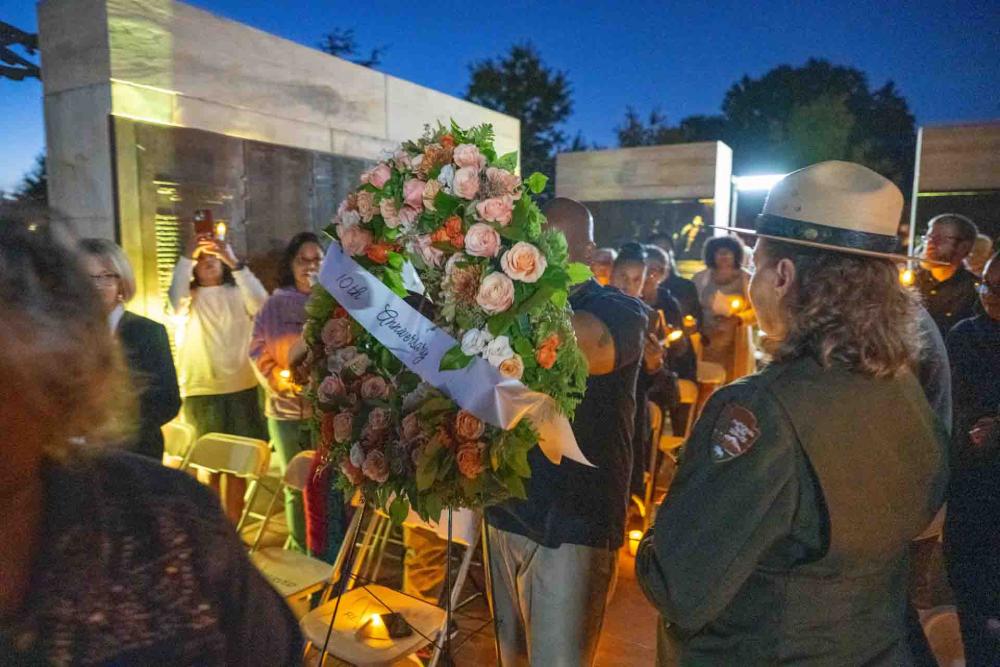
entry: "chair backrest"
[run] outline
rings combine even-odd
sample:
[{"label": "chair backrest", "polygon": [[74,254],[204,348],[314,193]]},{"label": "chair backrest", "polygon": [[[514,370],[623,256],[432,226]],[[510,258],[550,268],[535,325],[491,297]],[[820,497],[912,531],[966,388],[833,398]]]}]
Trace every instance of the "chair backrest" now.
[{"label": "chair backrest", "polygon": [[696,383],[690,380],[682,379],[678,379],[679,403],[684,404],[692,405],[697,402],[698,394],[698,388]]},{"label": "chair backrest", "polygon": [[[481,529],[481,513],[468,509],[460,509],[452,511],[452,541],[467,546],[473,545],[478,537]],[[427,529],[434,532],[443,540],[447,540],[448,532],[448,509],[443,509],[437,521],[425,521],[411,508],[410,512],[402,525],[409,527],[418,527]]]},{"label": "chair backrest", "polygon": [[182,457],[186,456],[196,439],[197,435],[196,429],[191,425],[175,419],[163,425],[161,429],[164,439],[164,450],[166,454],[173,456]]},{"label": "chair backrest", "polygon": [[262,476],[267,472],[270,455],[270,448],[267,442],[258,439],[219,433],[209,433],[200,437],[195,443],[191,453],[184,467],[192,466],[212,472],[228,473],[236,476],[257,478]]},{"label": "chair backrest", "polygon": [[309,480],[309,476],[316,453],[316,450],[305,450],[295,455],[292,460],[288,463],[283,479],[284,485],[291,488],[299,491],[303,491],[307,485]]}]

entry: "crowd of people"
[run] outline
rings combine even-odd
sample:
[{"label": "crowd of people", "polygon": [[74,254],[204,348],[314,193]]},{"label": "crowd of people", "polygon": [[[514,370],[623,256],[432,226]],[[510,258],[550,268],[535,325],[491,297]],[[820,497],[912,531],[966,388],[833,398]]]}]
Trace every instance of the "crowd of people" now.
[{"label": "crowd of people", "polygon": [[[661,617],[657,639],[658,664],[934,664],[908,595],[914,539],[938,540],[931,521],[943,506],[944,548],[968,665],[995,665],[1000,647],[1000,259],[970,219],[951,213],[931,219],[913,288],[900,281],[900,265],[915,258],[893,254],[903,197],[892,183],[860,165],[829,161],[790,174],[772,188],[755,228],[712,237],[704,243],[702,271],[681,276],[670,234],[656,233],[613,249],[595,247],[593,215],[582,203],[557,197],[543,207],[548,223],[565,234],[570,260],[589,264],[595,276],[570,293],[574,330],[591,372],[572,429],[591,467],[530,452],[526,496],[486,509],[493,609],[501,665],[593,665],[626,534],[636,523],[631,503],[668,471],[649,467],[654,440],[649,406],[656,406],[675,436],[690,432],[653,523],[638,547],[635,568],[641,588]],[[313,443],[310,402],[296,373],[308,296],[323,258],[323,244],[309,231],[291,238],[280,259],[277,288],[270,294],[224,238],[190,232],[167,295],[177,323],[172,344],[164,326],[125,309],[137,286],[125,252],[109,240],[71,240],[63,224],[45,211],[3,205],[0,215],[0,367],[4,375],[0,413],[8,444],[0,484],[14,535],[0,546],[0,664],[299,664],[302,643],[290,610],[250,563],[233,526],[242,509],[245,487],[215,483],[222,500],[189,476],[164,467],[163,424],[180,417],[200,434],[220,432],[269,440],[281,469]],[[316,520],[342,522],[347,500],[329,488],[313,496],[284,491],[290,548],[333,561],[344,530],[312,525]],[[447,553],[436,536],[408,530],[403,589],[428,600],[440,596]],[[699,386],[700,401],[680,406],[679,380]]]}]

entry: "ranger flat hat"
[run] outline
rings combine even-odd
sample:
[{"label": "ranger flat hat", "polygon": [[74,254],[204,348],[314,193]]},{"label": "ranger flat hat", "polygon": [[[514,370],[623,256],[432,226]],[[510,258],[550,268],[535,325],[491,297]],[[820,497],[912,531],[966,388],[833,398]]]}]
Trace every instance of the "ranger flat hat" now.
[{"label": "ranger flat hat", "polygon": [[903,194],[891,181],[862,165],[843,161],[824,161],[790,173],[775,184],[768,193],[762,213],[757,216],[754,230],[726,227],[718,227],[734,232],[835,251],[859,254],[899,261],[918,260],[922,258],[900,254],[897,231],[903,206]]}]

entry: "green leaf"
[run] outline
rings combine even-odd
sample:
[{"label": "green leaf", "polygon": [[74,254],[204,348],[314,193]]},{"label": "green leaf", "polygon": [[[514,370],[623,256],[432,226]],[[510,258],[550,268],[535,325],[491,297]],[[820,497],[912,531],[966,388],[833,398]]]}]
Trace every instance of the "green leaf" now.
[{"label": "green leaf", "polygon": [[494,444],[490,449],[490,466],[493,471],[497,471],[502,463],[500,453],[500,447]]},{"label": "green leaf", "polygon": [[442,356],[439,366],[439,370],[443,371],[452,370],[457,370],[467,367],[472,360],[472,357],[462,352],[460,344],[456,344]]},{"label": "green leaf", "polygon": [[515,241],[523,241],[528,239],[528,236],[522,228],[518,226],[510,225],[505,227],[501,227],[497,230],[501,237]]},{"label": "green leaf", "polygon": [[512,307],[507,311],[491,316],[487,322],[488,331],[495,336],[501,335],[515,320],[517,314]]},{"label": "green leaf", "polygon": [[441,514],[443,507],[443,500],[436,494],[429,494],[424,497],[424,508],[427,514],[427,518],[434,521],[438,520]]},{"label": "green leaf", "polygon": [[429,456],[422,459],[416,470],[416,477],[417,487],[419,491],[430,489],[438,473],[439,463],[437,458],[433,456]]},{"label": "green leaf", "polygon": [[405,262],[404,256],[399,253],[390,251],[387,255],[387,263],[389,267],[398,271],[401,271]]},{"label": "green leaf", "polygon": [[593,275],[591,270],[587,265],[577,262],[572,262],[567,265],[566,269],[571,285],[578,284],[590,279]]},{"label": "green leaf", "polygon": [[509,491],[513,497],[524,500],[527,499],[527,493],[522,479],[515,475],[504,478],[504,481]]},{"label": "green leaf", "polygon": [[517,167],[518,155],[518,151],[513,151],[505,154],[499,157],[495,164],[499,168],[510,171],[514,171]]},{"label": "green leaf", "polygon": [[525,182],[531,192],[537,195],[544,191],[548,181],[548,177],[539,172],[535,172],[528,177]]},{"label": "green leaf", "polygon": [[435,197],[434,202],[436,212],[440,217],[445,218],[449,217],[461,203],[461,199],[457,197],[448,194],[443,191],[439,191]]},{"label": "green leaf", "polygon": [[526,478],[531,476],[531,469],[527,459],[528,450],[523,448],[513,447],[507,449],[507,462],[510,467],[518,476]]},{"label": "green leaf", "polygon": [[402,497],[397,495],[389,507],[389,515],[393,525],[396,526],[400,526],[409,514],[409,503]]},{"label": "green leaf", "polygon": [[557,308],[561,309],[565,308],[568,301],[568,293],[564,290],[558,290],[553,293],[551,297],[551,301]]},{"label": "green leaf", "polygon": [[521,304],[518,308],[518,313],[530,313],[542,306],[545,302],[549,301],[551,297],[558,289],[550,285],[542,285],[537,289],[533,295]]}]

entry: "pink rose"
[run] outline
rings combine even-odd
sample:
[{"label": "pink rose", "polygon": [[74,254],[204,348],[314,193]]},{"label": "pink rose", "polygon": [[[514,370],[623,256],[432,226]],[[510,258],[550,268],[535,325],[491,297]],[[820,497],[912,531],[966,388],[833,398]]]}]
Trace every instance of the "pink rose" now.
[{"label": "pink rose", "polygon": [[444,252],[437,248],[433,247],[433,241],[429,235],[423,235],[416,237],[414,248],[427,265],[434,267],[440,267],[444,257]]},{"label": "pink rose", "polygon": [[511,221],[513,208],[513,201],[509,195],[497,198],[490,198],[480,202],[476,206],[477,212],[482,219],[489,222],[496,222],[504,226],[508,225]]},{"label": "pink rose", "polygon": [[384,163],[380,163],[372,169],[362,175],[362,182],[369,183],[377,189],[382,189],[386,183],[390,180],[392,173],[390,167]]},{"label": "pink rose", "polygon": [[318,396],[320,401],[326,403],[330,403],[336,398],[343,395],[346,390],[343,382],[339,375],[335,374],[331,374],[322,381],[318,389]]},{"label": "pink rose", "polygon": [[399,227],[400,221],[397,209],[394,201],[388,198],[380,200],[379,207],[380,213],[386,225],[391,228]]},{"label": "pink rose", "polygon": [[491,167],[486,170],[486,177],[489,189],[493,196],[498,196],[509,195],[515,200],[519,199],[521,195],[520,191],[521,181],[520,177],[513,173],[495,167]]},{"label": "pink rose", "polygon": [[410,169],[412,166],[411,159],[408,153],[402,150],[395,152],[393,160],[399,170]]},{"label": "pink rose", "polygon": [[369,413],[366,425],[371,432],[378,432],[386,430],[389,426],[391,418],[391,413],[387,408],[376,407]]},{"label": "pink rose", "polygon": [[372,375],[364,379],[362,383],[360,392],[362,397],[367,400],[379,400],[388,398],[390,391],[390,386],[382,376]]},{"label": "pink rose", "polygon": [[427,184],[419,179],[410,179],[404,182],[404,201],[406,205],[418,211],[422,210],[423,206],[423,196],[425,188]]},{"label": "pink rose", "polygon": [[501,267],[505,273],[513,279],[528,283],[534,283],[541,277],[547,267],[547,260],[537,247],[524,241],[517,243],[501,257]]},{"label": "pink rose", "polygon": [[509,309],[514,301],[514,285],[510,278],[499,272],[492,272],[482,280],[475,300],[483,310],[491,314],[503,312]]},{"label": "pink rose", "polygon": [[344,411],[336,414],[333,421],[334,438],[337,442],[342,444],[350,441],[352,436],[353,428],[353,415],[349,412]]},{"label": "pink rose", "polygon": [[416,221],[419,215],[419,211],[408,206],[404,206],[399,210],[398,215],[400,223],[405,230],[409,229]]},{"label": "pink rose", "polygon": [[346,318],[335,318],[330,320],[325,324],[321,333],[321,337],[325,346],[332,348],[340,348],[348,346],[352,341],[353,338],[350,321]]},{"label": "pink rose", "polygon": [[464,199],[470,200],[474,199],[479,190],[480,183],[479,172],[473,168],[465,167],[458,170],[455,175],[453,186],[455,193],[460,197]]},{"label": "pink rose", "polygon": [[375,203],[374,194],[366,191],[357,192],[356,199],[357,210],[360,214],[361,218],[364,222],[370,222],[374,215],[378,213],[378,208]]},{"label": "pink rose", "polygon": [[483,459],[483,453],[487,445],[481,442],[464,442],[459,445],[456,455],[456,462],[460,473],[468,479],[474,479],[480,475],[486,468]]},{"label": "pink rose", "polygon": [[520,380],[523,375],[524,369],[523,359],[520,355],[514,354],[513,356],[501,362],[499,368],[500,373],[506,377],[517,380]]},{"label": "pink rose", "polygon": [[389,468],[384,453],[378,450],[372,450],[367,456],[362,467],[362,472],[370,479],[380,484],[386,482],[389,476]]},{"label": "pink rose", "polygon": [[401,429],[403,440],[413,440],[419,436],[422,431],[419,420],[418,414],[415,412],[411,412],[404,417],[401,423]]},{"label": "pink rose", "polygon": [[340,464],[340,468],[345,477],[349,480],[352,485],[357,486],[363,482],[364,478],[362,470],[352,464],[350,460],[345,458]]},{"label": "pink rose", "polygon": [[477,146],[470,144],[462,144],[455,147],[452,158],[453,162],[460,168],[471,168],[476,170],[476,172],[480,171],[486,164],[486,159],[480,152]]},{"label": "pink rose", "polygon": [[422,195],[422,202],[424,207],[429,211],[435,211],[434,199],[440,191],[442,186],[440,182],[436,180],[426,182]]},{"label": "pink rose", "polygon": [[339,227],[337,231],[342,247],[347,254],[353,256],[364,255],[373,242],[374,238],[372,232],[359,226],[352,227]]},{"label": "pink rose", "polygon": [[483,434],[485,430],[485,424],[470,412],[460,409],[455,418],[454,429],[457,436],[460,440],[467,441],[471,441],[478,440]]},{"label": "pink rose", "polygon": [[501,239],[499,233],[489,225],[481,223],[476,223],[470,227],[465,237],[465,250],[468,255],[480,257],[495,257],[499,251],[501,244]]}]

